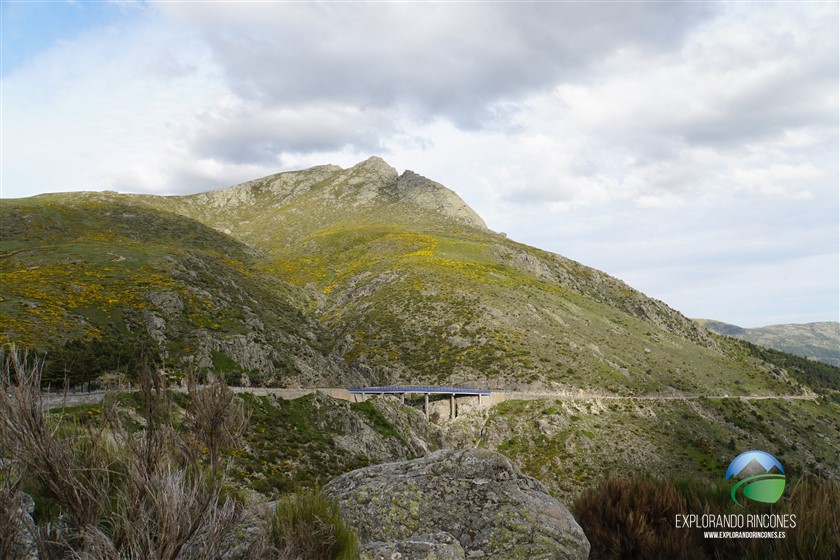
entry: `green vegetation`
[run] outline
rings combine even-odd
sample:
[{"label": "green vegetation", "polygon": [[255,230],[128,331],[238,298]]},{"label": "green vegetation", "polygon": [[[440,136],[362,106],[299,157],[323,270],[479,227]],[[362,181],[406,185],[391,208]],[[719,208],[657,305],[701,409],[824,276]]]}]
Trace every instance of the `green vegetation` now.
[{"label": "green vegetation", "polygon": [[744,400],[729,398],[686,400],[610,400],[508,401],[494,407],[482,428],[482,445],[494,447],[509,456],[528,474],[541,480],[556,494],[572,500],[585,488],[594,486],[604,471],[625,475],[641,472],[651,472],[674,478],[690,476],[700,480],[716,481],[722,477],[730,461],[740,452],[750,449],[767,450],[782,462],[788,475],[828,477],[840,470],[840,450],[829,442],[840,441],[840,405],[829,399],[787,401],[782,399]]},{"label": "green vegetation", "polygon": [[256,270],[256,252],[231,238],[188,218],[155,210],[129,196],[102,193],[51,195],[16,201],[0,201],[4,217],[0,229],[0,282],[5,287],[0,302],[0,330],[8,341],[48,354],[44,380],[60,387],[69,373],[72,386],[92,381],[104,373],[132,372],[130,350],[139,347],[151,347],[164,356],[167,367],[180,368],[192,362],[205,370],[221,363],[230,379],[238,383],[243,373],[266,385],[277,384],[299,373],[294,358],[306,356],[309,363],[327,371],[318,336],[319,325],[304,315],[305,304],[297,291],[275,278]]},{"label": "green vegetation", "polygon": [[277,503],[276,508],[270,520],[269,536],[273,544],[280,552],[280,559],[294,560],[303,558],[309,560],[356,560],[359,554],[359,545],[354,533],[344,525],[341,520],[337,501],[324,495],[319,488],[309,490],[300,490],[290,495],[285,496]]},{"label": "green vegetation", "polygon": [[95,385],[104,374],[120,374],[129,381],[139,364],[137,356],[141,351],[150,352],[153,347],[153,341],[144,333],[105,336],[91,340],[79,339],[70,340],[47,355],[43,373],[43,381],[55,388],[62,388],[66,380],[71,386],[78,386],[88,383]]},{"label": "green vegetation", "polygon": [[407,445],[404,438],[392,423],[388,421],[385,417],[376,407],[372,401],[365,401],[351,404],[351,409],[362,414],[363,416],[375,431],[384,438],[394,438],[401,442],[403,445]]},{"label": "green vegetation", "polygon": [[244,436],[247,449],[233,452],[234,466],[230,475],[241,484],[269,496],[273,496],[292,491],[301,486],[311,486],[324,483],[336,475],[367,465],[368,458],[337,447],[333,439],[337,432],[336,428],[331,428],[317,412],[319,406],[315,401],[319,397],[311,395],[292,400],[278,400],[244,394],[243,398],[250,416],[250,423]]},{"label": "green vegetation", "polygon": [[[34,550],[45,560],[85,557],[113,560],[124,558],[153,558],[173,560],[217,558],[232,544],[241,548],[242,557],[336,559],[357,557],[358,547],[354,536],[341,522],[336,504],[316,491],[301,490],[281,500],[269,522],[256,527],[265,533],[243,540],[239,534],[247,518],[254,492],[233,485],[219,454],[228,449],[234,458],[248,418],[242,404],[222,383],[200,388],[191,385],[188,395],[175,395],[165,389],[165,380],[142,360],[135,375],[140,391],[111,397],[101,404],[64,407],[45,413],[40,388],[41,363],[23,358],[12,349],[0,354],[5,367],[0,377],[0,493],[0,551],[4,558],[27,556]],[[22,517],[18,512],[20,500],[25,494],[35,499],[34,518]],[[125,416],[134,416],[138,421],[127,425]],[[187,407],[182,411],[175,401]]]},{"label": "green vegetation", "polygon": [[801,383],[805,384],[817,391],[822,392],[829,390],[840,391],[840,367],[764,347],[746,341],[743,342],[752,354],[765,362],[773,364],[786,370]]},{"label": "green vegetation", "polygon": [[746,329],[718,321],[695,319],[697,323],[712,331],[728,336],[747,341],[760,346],[822,362],[835,366],[840,367],[840,324],[836,322],[821,322],[801,324],[785,324]]},{"label": "green vegetation", "polygon": [[[479,444],[500,450],[562,498],[574,498],[598,484],[605,469],[619,475],[649,471],[665,477],[717,481],[736,452],[757,447],[776,455],[794,477],[824,477],[840,471],[840,391],[838,369],[710,334],[675,311],[596,270],[491,233],[446,190],[414,176],[410,185],[374,161],[345,170],[330,166],[277,175],[225,190],[180,198],[90,193],[56,194],[21,200],[0,200],[0,331],[8,340],[46,355],[42,379],[54,389],[67,383],[142,388],[108,397],[100,404],[56,409],[43,423],[57,439],[53,461],[66,472],[50,477],[44,467],[0,473],[0,479],[33,494],[39,519],[68,518],[96,526],[125,510],[125,500],[139,499],[150,519],[159,519],[163,506],[152,499],[152,489],[130,484],[134,472],[145,467],[149,480],[170,480],[187,499],[237,509],[250,491],[274,499],[370,463],[408,458],[443,443],[437,429],[412,424],[420,415],[392,401],[341,402],[316,394],[288,401],[245,394],[168,391],[164,382],[205,380],[273,387],[335,387],[347,384],[449,384],[628,397],[507,402],[447,425],[451,445]],[[68,488],[88,483],[95,490],[79,504],[59,495],[58,483]],[[725,395],[810,395],[821,394],[816,400],[742,400]],[[656,499],[700,494],[678,486],[663,492],[651,485],[643,491]],[[151,389],[138,349],[153,357],[159,384]],[[125,517],[107,526],[108,540],[127,528]],[[317,495],[305,493],[286,502],[319,502]],[[148,470],[154,461],[171,469],[167,473]],[[317,519],[326,520],[329,507],[321,504]],[[242,429],[218,431],[219,423]]]},{"label": "green vegetation", "polygon": [[451,191],[413,174],[402,179],[382,161],[371,160],[347,170],[329,166],[271,176],[229,189],[182,197],[161,197],[90,193],[59,194],[1,202],[4,217],[0,238],[0,278],[8,288],[0,302],[0,328],[12,341],[57,355],[51,377],[72,369],[82,382],[124,366],[119,353],[78,370],[67,365],[83,359],[92,362],[84,345],[114,347],[113,341],[150,337],[171,370],[191,365],[221,373],[229,383],[271,386],[332,386],[352,377],[370,383],[467,383],[495,388],[524,384],[555,389],[581,389],[625,395],[664,393],[704,394],[797,393],[818,376],[793,378],[734,341],[717,338],[668,307],[595,270],[489,232]]}]

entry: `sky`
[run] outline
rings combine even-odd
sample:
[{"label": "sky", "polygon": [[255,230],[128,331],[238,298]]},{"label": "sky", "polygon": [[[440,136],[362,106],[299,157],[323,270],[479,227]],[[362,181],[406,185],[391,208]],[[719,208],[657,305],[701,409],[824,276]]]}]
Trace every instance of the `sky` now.
[{"label": "sky", "polygon": [[840,313],[840,196],[838,129],[840,98],[840,5],[836,2],[557,2],[511,3],[257,2],[16,2],[2,1],[2,69],[0,197],[15,198],[56,191],[100,190],[160,194],[185,194],[223,187],[278,172],[331,163],[347,167],[376,154],[401,171],[410,169],[454,189],[495,229],[518,241],[552,251],[607,272],[691,317],[716,319],[745,327],[838,320]]}]

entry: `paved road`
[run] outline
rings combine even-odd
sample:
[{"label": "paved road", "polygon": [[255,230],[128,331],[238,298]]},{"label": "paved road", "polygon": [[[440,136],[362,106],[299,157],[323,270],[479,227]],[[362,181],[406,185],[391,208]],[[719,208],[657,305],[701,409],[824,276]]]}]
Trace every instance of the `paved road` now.
[{"label": "paved road", "polygon": [[[764,400],[774,399],[787,400],[814,400],[819,396],[815,394],[802,394],[782,395],[776,394],[754,395],[644,395],[632,396],[586,393],[539,392],[497,391],[491,397],[491,405],[506,400],[607,400],[652,401],[697,400],[702,398],[717,399]],[[345,389],[335,388],[301,389],[282,389],[233,387],[234,392],[250,392],[260,395],[272,395],[285,399],[294,399],[317,391],[343,400],[354,400]],[[44,407],[49,408],[99,403],[107,392],[95,391],[84,393],[54,394],[44,395]]]},{"label": "paved road", "polygon": [[794,400],[814,400],[819,396],[815,394],[809,394],[781,395],[777,394],[755,395],[732,395],[728,394],[712,395],[639,395],[635,396],[617,395],[609,395],[589,393],[577,393],[573,394],[544,392],[503,392],[507,400],[636,400],[664,401],[673,400],[695,400],[703,398],[716,399],[762,400],[771,399]]}]

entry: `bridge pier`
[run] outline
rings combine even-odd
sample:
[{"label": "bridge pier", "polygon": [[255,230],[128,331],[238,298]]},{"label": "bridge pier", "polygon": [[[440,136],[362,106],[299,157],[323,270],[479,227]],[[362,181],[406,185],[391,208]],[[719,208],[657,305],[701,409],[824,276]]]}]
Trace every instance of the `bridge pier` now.
[{"label": "bridge pier", "polygon": [[408,395],[415,394],[424,396],[424,414],[426,419],[430,420],[430,395],[450,395],[450,412],[449,419],[453,420],[458,417],[458,397],[470,397],[477,396],[479,408],[484,405],[482,396],[492,397],[489,403],[493,402],[493,393],[489,390],[477,389],[466,387],[411,386],[384,386],[382,387],[348,387],[347,391],[355,402],[357,395],[361,395],[362,402],[367,400],[368,395],[383,395],[388,394],[400,397],[401,402],[405,405]]}]

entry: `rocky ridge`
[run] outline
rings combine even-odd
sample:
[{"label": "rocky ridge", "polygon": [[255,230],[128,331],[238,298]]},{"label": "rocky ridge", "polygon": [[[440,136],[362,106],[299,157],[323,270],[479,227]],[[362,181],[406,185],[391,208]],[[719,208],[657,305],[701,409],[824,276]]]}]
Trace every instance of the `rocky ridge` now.
[{"label": "rocky ridge", "polygon": [[820,322],[804,324],[788,324],[776,325],[754,328],[744,328],[734,325],[718,321],[697,319],[697,323],[711,331],[727,336],[748,341],[759,345],[811,359],[817,360],[835,366],[840,366],[840,323],[834,322]]}]

